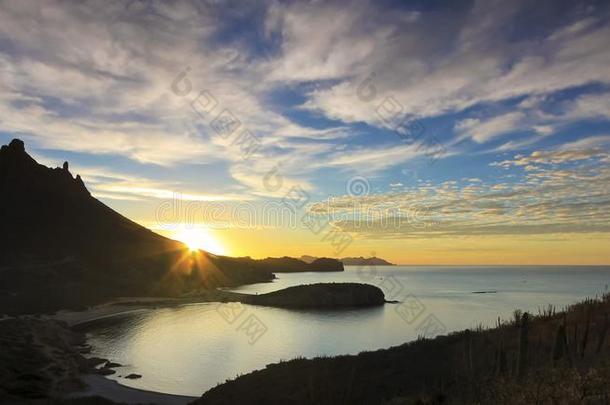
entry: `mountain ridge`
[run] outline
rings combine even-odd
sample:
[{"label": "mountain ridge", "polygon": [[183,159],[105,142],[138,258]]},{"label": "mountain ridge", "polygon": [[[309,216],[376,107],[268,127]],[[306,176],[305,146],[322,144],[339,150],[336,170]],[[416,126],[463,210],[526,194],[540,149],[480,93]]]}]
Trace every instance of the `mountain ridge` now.
[{"label": "mountain ridge", "polygon": [[[361,256],[359,257],[347,257],[336,259],[341,262],[345,265],[356,266],[394,266],[395,264],[389,262],[381,258],[375,257],[375,256],[367,258]],[[302,255],[299,259],[305,262],[310,263],[318,259],[317,257],[308,255]]]},{"label": "mountain ridge", "polygon": [[[51,312],[61,309],[74,309],[92,305],[123,296],[178,296],[198,290],[269,281],[275,277],[271,270],[282,266],[272,266],[264,260],[218,256],[204,251],[190,252],[184,244],[157,234],[123,216],[92,196],[79,176],[71,175],[67,161],[61,168],[49,168],[36,162],[26,151],[23,141],[16,139],[0,148],[0,278],[0,313],[10,314]],[[283,263],[285,269],[291,269],[291,263]],[[314,267],[304,263],[310,272]]]}]

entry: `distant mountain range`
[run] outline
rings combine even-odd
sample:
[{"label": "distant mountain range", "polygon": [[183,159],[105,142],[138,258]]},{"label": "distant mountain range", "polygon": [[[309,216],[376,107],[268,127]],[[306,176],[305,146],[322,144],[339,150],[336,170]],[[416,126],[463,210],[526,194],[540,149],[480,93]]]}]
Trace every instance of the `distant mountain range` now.
[{"label": "distant mountain range", "polygon": [[202,251],[194,255],[181,243],[161,236],[124,217],[91,196],[80,176],[73,177],[66,161],[62,168],[51,168],[38,164],[26,151],[23,141],[15,140],[0,148],[0,281],[0,314],[48,312],[63,308],[76,308],[94,304],[119,296],[176,296],[193,290],[267,281],[274,279],[273,271],[300,271],[343,270],[343,265],[333,259],[323,259],[309,264],[284,258],[259,260],[218,256]]},{"label": "distant mountain range", "polygon": [[[375,257],[363,258],[365,257],[346,257],[337,259],[345,265],[356,266],[391,266],[396,265],[383,259]],[[311,263],[317,259],[317,257],[307,255],[303,255],[299,259],[307,263]]]}]

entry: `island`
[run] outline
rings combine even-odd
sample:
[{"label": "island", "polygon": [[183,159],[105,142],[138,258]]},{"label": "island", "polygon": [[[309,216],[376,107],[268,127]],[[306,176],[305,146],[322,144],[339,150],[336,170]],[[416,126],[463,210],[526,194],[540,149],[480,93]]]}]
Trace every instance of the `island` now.
[{"label": "island", "polygon": [[[336,259],[344,265],[349,266],[394,266],[395,264],[389,262],[381,258],[375,257],[376,256],[366,258],[362,256],[358,257],[347,257]],[[301,255],[300,260],[308,263],[312,263],[320,259],[314,256],[306,255]]]},{"label": "island", "polygon": [[275,273],[311,272],[340,272],[344,271],[344,266],[342,262],[336,259],[330,258],[316,258],[310,261],[284,256],[285,257],[276,258],[270,257],[256,261],[258,266],[265,270]]},{"label": "island", "polygon": [[355,266],[394,266],[395,264],[389,262],[383,259],[376,257],[372,257],[366,258],[362,257],[347,257],[339,259],[344,265]]},{"label": "island", "polygon": [[281,290],[259,295],[249,295],[243,294],[240,301],[248,304],[290,308],[296,309],[319,308],[330,309],[352,307],[363,307],[383,305],[385,303],[385,299],[383,291],[377,287],[372,285],[356,283],[315,283],[317,284],[303,285],[286,288]]}]

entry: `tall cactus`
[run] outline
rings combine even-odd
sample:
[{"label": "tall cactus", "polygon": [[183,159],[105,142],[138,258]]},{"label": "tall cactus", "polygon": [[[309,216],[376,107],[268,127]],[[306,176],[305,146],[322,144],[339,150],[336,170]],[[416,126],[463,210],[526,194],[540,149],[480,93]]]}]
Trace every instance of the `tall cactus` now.
[{"label": "tall cactus", "polygon": [[464,354],[465,358],[465,367],[469,376],[472,377],[473,372],[472,357],[472,333],[468,328],[465,332],[465,350]]},{"label": "tall cactus", "polygon": [[578,335],[579,337],[578,328],[578,323],[574,322],[573,334],[573,338],[571,342],[571,347],[570,351],[572,358],[578,359]]},{"label": "tall cactus", "polygon": [[553,351],[553,364],[555,364],[568,354],[568,348],[566,331],[566,327],[565,318],[564,319],[564,323],[560,324],[557,329]]},{"label": "tall cactus", "polygon": [[590,308],[587,312],[587,316],[586,321],[585,328],[581,345],[581,358],[582,360],[585,356],[589,333],[591,318],[591,310]]},{"label": "tall cactus", "polygon": [[599,335],[597,348],[596,349],[596,354],[600,353],[603,347],[608,328],[608,313],[604,313],[604,323]]},{"label": "tall cactus", "polygon": [[518,370],[518,377],[523,378],[527,371],[528,360],[529,332],[529,315],[526,311],[522,316],[520,324],[520,336],[519,347]]},{"label": "tall cactus", "polygon": [[504,343],[504,337],[501,331],[498,337],[498,343],[496,355],[496,364],[495,371],[496,375],[505,375],[508,369],[508,363],[506,351]]}]

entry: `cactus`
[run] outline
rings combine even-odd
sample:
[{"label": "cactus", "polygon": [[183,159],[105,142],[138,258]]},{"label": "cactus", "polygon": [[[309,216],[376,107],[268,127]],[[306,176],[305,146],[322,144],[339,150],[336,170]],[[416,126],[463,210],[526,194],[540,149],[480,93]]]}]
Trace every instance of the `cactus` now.
[{"label": "cactus", "polygon": [[596,349],[596,354],[599,354],[602,350],[607,332],[608,326],[608,315],[606,312],[604,315],[604,323],[599,335],[597,348]]},{"label": "cactus", "polygon": [[506,351],[504,345],[504,337],[502,332],[500,331],[498,338],[498,343],[496,351],[495,366],[495,375],[502,375],[506,374],[508,366],[507,363],[507,358]]},{"label": "cactus", "polygon": [[500,355],[499,362],[499,371],[501,375],[505,375],[507,373],[508,369],[508,363],[506,351],[504,345],[503,341],[501,347],[499,357]]},{"label": "cactus", "polygon": [[578,356],[578,324],[576,323],[574,324],[573,333],[573,338],[571,342],[571,349],[570,353],[572,354],[572,357],[577,358]]},{"label": "cactus", "polygon": [[554,364],[560,360],[566,355],[568,350],[565,320],[564,323],[559,325],[558,329],[557,329],[555,341],[553,351],[553,362]]},{"label": "cactus", "polygon": [[468,376],[472,376],[473,372],[472,359],[472,332],[468,329],[465,331],[466,335],[465,356],[465,364]]},{"label": "cactus", "polygon": [[519,326],[519,323],[523,314],[521,310],[518,309],[513,312],[513,322],[515,326]]},{"label": "cactus", "polygon": [[526,311],[522,316],[520,323],[520,337],[519,346],[518,369],[518,377],[523,378],[527,370],[528,358],[528,351],[529,339],[528,335],[529,331],[529,315]]},{"label": "cactus", "polygon": [[587,344],[591,319],[591,311],[590,309],[587,313],[585,328],[581,345],[581,359],[585,358],[586,348]]}]

